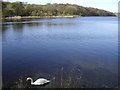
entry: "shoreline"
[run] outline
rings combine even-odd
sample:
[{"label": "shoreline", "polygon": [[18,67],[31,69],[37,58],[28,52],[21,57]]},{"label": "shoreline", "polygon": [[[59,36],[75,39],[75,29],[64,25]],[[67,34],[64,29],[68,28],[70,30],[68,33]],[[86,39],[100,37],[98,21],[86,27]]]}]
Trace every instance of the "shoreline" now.
[{"label": "shoreline", "polygon": [[32,19],[37,18],[72,18],[77,17],[81,17],[83,16],[73,15],[68,15],[64,16],[22,16],[24,17],[20,16],[16,16],[3,18],[1,19],[31,19],[34,18]]},{"label": "shoreline", "polygon": [[[13,17],[6,17],[6,18],[1,18],[1,19],[42,19],[42,18],[75,18],[75,17],[84,17],[84,16],[79,16],[79,15],[66,15],[66,16],[13,16]],[[87,16],[87,17],[92,17],[92,16]],[[118,16],[114,16],[114,17],[118,17]],[[100,16],[97,16],[97,17],[100,17]],[[104,16],[104,17],[107,17],[107,16]],[[86,17],[86,16],[85,16]],[[111,16],[110,17],[111,17]]]}]

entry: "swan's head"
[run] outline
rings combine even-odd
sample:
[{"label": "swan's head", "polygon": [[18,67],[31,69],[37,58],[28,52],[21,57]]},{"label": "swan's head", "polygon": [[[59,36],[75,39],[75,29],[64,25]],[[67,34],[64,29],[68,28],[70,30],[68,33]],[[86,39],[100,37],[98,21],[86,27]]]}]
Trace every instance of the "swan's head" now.
[{"label": "swan's head", "polygon": [[30,84],[33,83],[33,79],[29,77],[26,79],[28,85],[32,85]]},{"label": "swan's head", "polygon": [[28,77],[26,81],[31,80],[33,79],[29,77]]}]

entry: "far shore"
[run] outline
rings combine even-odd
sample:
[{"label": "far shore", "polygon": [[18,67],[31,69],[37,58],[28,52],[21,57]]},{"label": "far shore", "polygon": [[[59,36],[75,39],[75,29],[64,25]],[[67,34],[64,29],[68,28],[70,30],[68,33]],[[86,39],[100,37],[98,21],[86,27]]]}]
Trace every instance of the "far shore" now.
[{"label": "far shore", "polygon": [[[34,19],[37,18],[35,19],[44,18],[71,18],[78,17],[82,17],[84,16],[74,15],[62,15],[64,16],[60,15],[62,16],[19,16],[7,17],[1,19]],[[89,17],[90,17],[90,16],[89,15]],[[98,17],[98,16],[97,15],[97,17]],[[106,16],[105,15],[105,17],[106,17]]]},{"label": "far shore", "polygon": [[27,19],[32,18],[69,18],[80,17],[82,16],[74,15],[68,15],[64,16],[60,15],[62,16],[19,16],[7,17],[1,19],[26,19],[29,18]]}]

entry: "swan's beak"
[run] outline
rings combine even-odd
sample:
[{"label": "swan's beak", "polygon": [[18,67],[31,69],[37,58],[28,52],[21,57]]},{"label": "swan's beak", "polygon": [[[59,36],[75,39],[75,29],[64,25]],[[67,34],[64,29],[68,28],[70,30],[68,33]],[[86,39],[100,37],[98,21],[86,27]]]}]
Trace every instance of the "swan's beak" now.
[{"label": "swan's beak", "polygon": [[30,80],[28,79],[27,77],[26,81]]}]

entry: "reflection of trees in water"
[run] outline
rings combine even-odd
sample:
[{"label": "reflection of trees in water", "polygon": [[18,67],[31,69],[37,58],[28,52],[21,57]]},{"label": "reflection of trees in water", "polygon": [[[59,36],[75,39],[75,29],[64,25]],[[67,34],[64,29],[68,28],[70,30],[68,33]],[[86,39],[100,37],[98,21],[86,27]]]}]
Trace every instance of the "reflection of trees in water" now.
[{"label": "reflection of trees in water", "polygon": [[23,24],[15,24],[13,25],[12,26],[13,30],[15,30],[22,31],[25,25]]},{"label": "reflection of trees in water", "polygon": [[2,37],[3,41],[5,41],[7,40],[7,34],[10,27],[11,26],[2,25],[2,35],[3,39]]},{"label": "reflection of trees in water", "polygon": [[3,34],[8,28],[9,30],[9,26],[3,25],[2,24],[2,28],[3,32],[2,30]]},{"label": "reflection of trees in water", "polygon": [[26,21],[30,21],[30,19],[3,19],[2,22],[21,22]]},{"label": "reflection of trees in water", "polygon": [[13,32],[14,37],[15,35],[14,39],[17,40],[15,39],[20,40],[21,40],[25,37],[23,36],[24,30],[24,25],[20,24],[14,24],[16,25],[12,25],[13,30],[12,28]]},{"label": "reflection of trees in water", "polygon": [[[7,19],[2,21],[5,23],[2,25],[13,25],[13,29],[15,29],[19,30],[23,28],[25,27],[23,26],[27,27],[26,26],[30,27],[35,26],[33,27],[37,26],[41,26],[45,25],[49,27],[50,26],[73,26],[76,24],[74,23],[66,21],[68,22],[55,22],[50,20],[52,19]],[[54,18],[53,17],[53,19],[54,19]],[[46,20],[47,20],[47,21],[46,22]],[[7,23],[6,24],[6,22],[7,22]]]},{"label": "reflection of trees in water", "polygon": [[54,22],[56,23],[50,22],[46,22],[48,23],[44,23],[48,26],[62,26],[66,25],[64,26],[68,25],[69,26],[74,25],[74,23],[64,22],[58,22],[60,23]]},{"label": "reflection of trees in water", "polygon": [[42,23],[26,23],[25,25],[29,27],[41,26],[44,24]]}]

